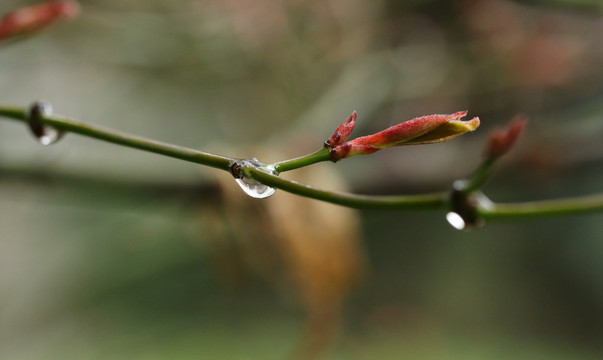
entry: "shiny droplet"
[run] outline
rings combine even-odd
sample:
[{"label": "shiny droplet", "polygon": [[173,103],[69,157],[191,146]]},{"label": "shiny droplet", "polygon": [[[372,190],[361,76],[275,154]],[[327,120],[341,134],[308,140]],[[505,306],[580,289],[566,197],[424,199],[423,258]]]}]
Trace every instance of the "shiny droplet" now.
[{"label": "shiny droplet", "polygon": [[38,139],[39,143],[43,145],[49,145],[53,144],[57,142],[62,138],[63,134],[64,133],[52,127],[46,126],[44,128],[44,134],[40,137]]},{"label": "shiny droplet", "polygon": [[462,230],[466,228],[466,224],[463,218],[458,214],[454,212],[448,212],[446,215],[446,219],[451,226],[458,230]]},{"label": "shiny droplet", "polygon": [[257,198],[265,198],[270,196],[274,194],[276,190],[273,188],[267,186],[252,179],[243,177],[245,178],[236,179],[236,181],[246,194],[252,197]]},{"label": "shiny droplet", "polygon": [[490,210],[494,209],[495,205],[483,192],[479,191],[475,193],[475,198],[479,207],[486,210]]},{"label": "shiny droplet", "polygon": [[244,192],[248,195],[254,198],[266,198],[272,195],[277,191],[273,188],[261,183],[245,174],[244,167],[253,167],[260,170],[275,175],[279,175],[272,166],[264,164],[254,158],[252,159],[238,161],[231,166],[232,171],[236,181]]},{"label": "shiny droplet", "polygon": [[32,104],[29,109],[27,116],[27,120],[29,128],[40,144],[45,145],[50,145],[56,143],[63,137],[64,133],[56,128],[46,125],[42,123],[42,117],[52,116],[52,107],[50,103],[39,101]]}]

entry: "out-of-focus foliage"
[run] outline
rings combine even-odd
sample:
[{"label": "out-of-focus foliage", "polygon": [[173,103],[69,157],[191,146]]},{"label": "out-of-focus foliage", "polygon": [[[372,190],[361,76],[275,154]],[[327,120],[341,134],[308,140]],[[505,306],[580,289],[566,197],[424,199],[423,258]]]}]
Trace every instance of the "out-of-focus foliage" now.
[{"label": "out-of-focus foliage", "polygon": [[[445,223],[443,214],[346,210],[279,193],[266,201],[248,200],[231,179],[217,180],[213,170],[71,135],[49,148],[37,145],[21,124],[0,120],[0,358],[25,359],[237,358],[280,359],[294,352],[305,358],[331,347],[326,359],[394,359],[505,358],[600,359],[603,333],[603,231],[601,215],[495,223],[470,232],[457,232]],[[354,192],[401,194],[444,189],[455,179],[468,175],[478,164],[488,132],[521,111],[530,118],[528,129],[485,190],[495,201],[521,201],[602,192],[603,175],[603,11],[598,1],[367,1],[106,0],[83,2],[80,18],[53,26],[39,34],[0,46],[0,103],[24,105],[41,98],[51,102],[57,112],[81,120],[191,147],[270,162],[315,150],[354,109],[358,112],[357,135],[361,136],[420,115],[466,110],[483,121],[479,131],[444,144],[396,149],[335,164],[318,164],[296,175],[317,186],[349,187]],[[32,2],[10,0],[0,3],[1,14]]]}]

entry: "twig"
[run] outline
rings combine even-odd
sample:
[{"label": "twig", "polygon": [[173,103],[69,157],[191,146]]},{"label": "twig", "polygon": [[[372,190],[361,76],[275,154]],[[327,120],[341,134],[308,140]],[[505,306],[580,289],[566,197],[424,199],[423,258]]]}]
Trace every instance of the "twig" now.
[{"label": "twig", "polygon": [[[384,196],[362,195],[324,190],[283,178],[255,167],[247,167],[244,172],[262,184],[302,196],[353,208],[399,210],[449,210],[454,206],[451,197],[455,192],[443,192],[418,195],[396,196]],[[70,132],[124,146],[138,149],[220,169],[232,173],[232,166],[241,159],[214,154],[144,138],[139,136],[78,122],[59,116],[41,114],[37,120],[44,126],[49,126],[64,132]],[[479,218],[485,220],[526,218],[530,217],[577,214],[603,211],[603,194],[594,194],[590,196],[534,202],[499,204],[476,201],[474,210]],[[328,147],[314,153],[304,156],[268,165],[278,173],[284,172],[324,161],[331,160]],[[461,192],[468,196],[484,184],[491,172],[493,161],[485,161]],[[20,107],[0,106],[0,116],[28,123],[28,110]]]}]

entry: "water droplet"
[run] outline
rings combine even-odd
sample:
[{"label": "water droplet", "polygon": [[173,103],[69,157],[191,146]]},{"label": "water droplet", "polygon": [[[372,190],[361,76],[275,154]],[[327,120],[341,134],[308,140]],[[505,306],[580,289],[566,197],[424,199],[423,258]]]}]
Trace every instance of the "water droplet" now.
[{"label": "water droplet", "polygon": [[55,128],[42,123],[42,117],[52,116],[52,107],[50,103],[39,101],[32,104],[29,109],[27,116],[27,119],[30,130],[37,139],[40,144],[45,145],[50,145],[55,143],[61,139],[64,134],[63,132]]},{"label": "water droplet", "polygon": [[231,168],[236,181],[246,194],[254,198],[266,198],[272,195],[277,191],[273,188],[261,183],[245,174],[244,167],[252,167],[274,175],[278,175],[273,166],[264,164],[253,158],[254,159],[240,160],[234,163]]},{"label": "water droplet", "polygon": [[237,184],[238,183],[245,193],[252,197],[257,198],[265,198],[270,196],[274,194],[276,190],[273,188],[267,186],[252,179],[244,177],[240,179],[236,179]]},{"label": "water droplet", "polygon": [[43,145],[49,145],[53,144],[57,142],[62,138],[63,134],[64,133],[52,127],[46,126],[44,128],[44,134],[38,138],[38,141]]},{"label": "water droplet", "polygon": [[469,181],[468,181],[464,179],[459,179],[461,180],[456,180],[454,181],[452,186],[454,191],[463,191],[468,185]]},{"label": "water droplet", "polygon": [[466,225],[464,219],[458,214],[454,212],[448,212],[446,215],[446,219],[452,227],[453,226],[456,230],[461,230],[465,229]]},{"label": "water droplet", "polygon": [[479,191],[475,193],[475,198],[478,205],[482,208],[488,210],[492,210],[495,206],[493,202],[492,202],[483,192]]}]

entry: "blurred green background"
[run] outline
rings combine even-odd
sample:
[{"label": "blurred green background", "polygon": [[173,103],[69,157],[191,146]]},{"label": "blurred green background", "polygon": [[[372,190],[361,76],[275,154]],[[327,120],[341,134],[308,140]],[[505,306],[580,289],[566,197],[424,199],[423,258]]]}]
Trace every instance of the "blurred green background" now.
[{"label": "blurred green background", "polygon": [[[443,213],[355,211],[303,202],[292,210],[280,211],[291,198],[281,192],[266,200],[248,201],[232,179],[216,178],[216,170],[71,135],[51,147],[38,146],[22,124],[0,120],[0,359],[282,359],[288,357],[338,359],[598,359],[603,356],[603,223],[602,214],[487,223],[483,228],[460,232],[447,225]],[[603,10],[600,0],[514,1],[492,0],[444,1],[272,0],[81,1],[82,13],[76,20],[59,23],[38,34],[0,47],[0,103],[24,106],[40,98],[52,103],[56,112],[82,121],[199,149],[272,162],[316,150],[340,122],[356,109],[359,121],[355,134],[365,135],[419,115],[469,110],[469,116],[480,116],[483,125],[476,132],[444,144],[394,149],[337,163],[315,164],[304,179],[316,186],[346,187],[357,193],[402,194],[442,190],[477,167],[488,132],[522,111],[531,121],[517,148],[503,160],[485,191],[495,201],[535,200],[602,192],[603,176]],[[0,14],[33,2],[2,0]],[[315,219],[310,215],[323,210],[329,215]]]}]

